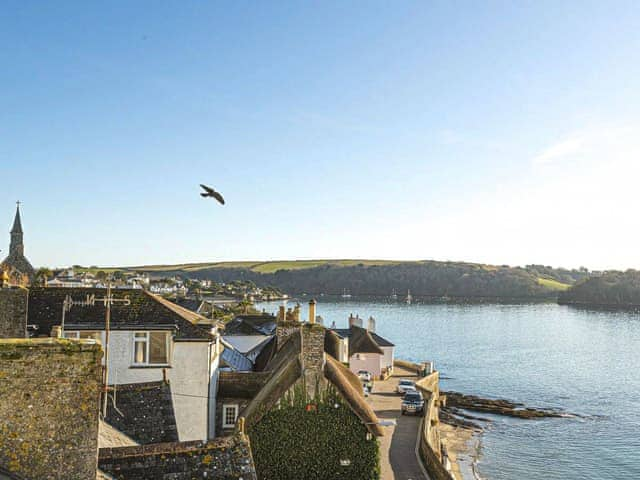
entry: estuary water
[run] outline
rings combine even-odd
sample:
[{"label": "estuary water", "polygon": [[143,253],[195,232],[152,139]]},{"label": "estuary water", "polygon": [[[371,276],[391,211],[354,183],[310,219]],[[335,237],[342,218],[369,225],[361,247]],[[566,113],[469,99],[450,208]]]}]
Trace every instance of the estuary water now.
[{"label": "estuary water", "polygon": [[[554,479],[560,480],[611,479],[640,480],[640,314],[591,311],[553,304],[432,304],[416,302],[410,305],[397,300],[319,297],[317,310],[328,326],[335,320],[338,327],[347,327],[349,313],[359,314],[361,318],[375,317],[377,332],[396,344],[396,357],[416,361],[433,360],[441,375],[441,389],[518,401],[530,406],[562,409],[579,417],[530,420],[496,417],[481,436],[477,468],[479,477],[492,480]],[[264,303],[257,306],[275,312],[279,303]],[[308,296],[300,300],[304,319]]]}]

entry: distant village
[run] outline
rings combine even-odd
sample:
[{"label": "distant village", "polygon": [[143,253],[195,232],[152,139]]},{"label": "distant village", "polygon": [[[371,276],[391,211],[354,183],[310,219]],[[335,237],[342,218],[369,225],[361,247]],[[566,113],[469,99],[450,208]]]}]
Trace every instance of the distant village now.
[{"label": "distant village", "polygon": [[281,303],[276,314],[256,310],[253,303],[262,300],[287,300],[286,295],[274,289],[259,288],[249,282],[218,284],[205,280],[154,277],[147,272],[109,271],[78,266],[58,270],[34,269],[26,256],[21,213],[18,205],[11,228],[9,252],[0,268],[0,479],[256,479],[381,479],[389,460],[388,443],[379,441],[396,422],[379,417],[369,395],[373,389],[388,389],[390,396],[401,388],[390,380],[399,371],[414,380],[404,380],[407,391],[415,393],[415,405],[397,396],[397,414],[416,413],[415,428],[419,433],[418,458],[413,449],[405,453],[409,462],[428,472],[431,478],[454,478],[438,432],[438,410],[444,399],[439,397],[438,374],[430,363],[414,364],[396,359],[393,341],[376,333],[376,319],[352,313],[343,326],[325,325],[313,298],[306,305]]}]

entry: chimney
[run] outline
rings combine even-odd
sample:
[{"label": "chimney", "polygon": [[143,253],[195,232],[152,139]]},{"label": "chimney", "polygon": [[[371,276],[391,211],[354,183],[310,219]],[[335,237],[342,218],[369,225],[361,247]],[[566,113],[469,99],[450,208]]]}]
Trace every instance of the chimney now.
[{"label": "chimney", "polygon": [[286,312],[285,311],[285,305],[281,305],[279,308],[278,315],[278,321],[285,321]]},{"label": "chimney", "polygon": [[368,320],[368,325],[367,330],[371,333],[375,333],[376,328],[376,324],[375,320],[371,315]]},{"label": "chimney", "polygon": [[353,314],[350,314],[349,321],[349,325],[350,329],[352,326],[362,327],[363,326],[362,321],[362,319],[360,319],[359,315],[354,316]]},{"label": "chimney", "polygon": [[309,303],[309,315],[308,322],[311,323],[315,323],[316,321],[316,303],[317,303],[315,299],[311,299]]},{"label": "chimney", "polygon": [[355,318],[352,312],[349,317],[349,328],[350,328],[354,325],[355,321]]},{"label": "chimney", "polygon": [[11,472],[27,478],[57,480],[96,480],[97,467],[102,348],[94,340],[67,340],[47,338],[43,339],[0,340],[0,457],[0,463]]},{"label": "chimney", "polygon": [[300,313],[301,307],[299,303],[296,303],[296,304],[293,310],[293,317],[294,321],[299,322],[300,322]]},{"label": "chimney", "polygon": [[325,354],[324,350],[325,334],[325,328],[321,325],[313,323],[307,323],[300,326],[301,342],[301,361],[303,370],[304,384],[307,400],[314,400],[322,389],[325,379],[324,374]]}]

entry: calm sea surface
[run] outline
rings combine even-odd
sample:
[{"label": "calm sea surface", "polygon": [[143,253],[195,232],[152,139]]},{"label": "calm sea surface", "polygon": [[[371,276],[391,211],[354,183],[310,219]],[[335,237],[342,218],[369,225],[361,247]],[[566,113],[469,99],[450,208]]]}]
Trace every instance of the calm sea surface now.
[{"label": "calm sea surface", "polygon": [[[480,476],[491,480],[556,479],[617,479],[640,480],[640,314],[587,311],[551,304],[498,305],[425,304],[417,303],[408,306],[399,300],[332,299],[319,297],[318,311],[327,326],[335,321],[338,327],[346,327],[348,315],[352,312],[366,318],[371,315],[377,320],[377,332],[396,344],[396,356],[414,361],[433,360],[442,377],[441,388],[490,397],[506,398],[533,406],[558,408],[582,416],[578,418],[549,419],[532,421],[497,417],[481,437],[480,455],[477,465]],[[276,312],[278,303],[265,303],[257,306]],[[306,299],[302,298],[302,313],[306,319]]]}]

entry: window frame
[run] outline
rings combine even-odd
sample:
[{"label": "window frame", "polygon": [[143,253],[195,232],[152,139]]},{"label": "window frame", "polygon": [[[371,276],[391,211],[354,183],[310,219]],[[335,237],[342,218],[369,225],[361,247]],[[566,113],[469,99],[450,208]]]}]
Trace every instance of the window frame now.
[{"label": "window frame", "polygon": [[[223,429],[235,428],[239,414],[239,404],[223,404],[222,409],[222,425]],[[232,409],[235,410],[234,420],[233,423],[227,423],[227,411]]]},{"label": "window frame", "polygon": [[[132,332],[132,366],[139,367],[165,367],[170,365],[170,337],[169,332],[163,331],[136,331]],[[165,337],[166,361],[161,363],[150,363],[150,350],[151,344],[150,337],[151,333],[162,333]],[[136,347],[138,343],[145,343],[145,362],[136,362]],[[139,334],[144,334],[144,337],[136,336]]]}]

